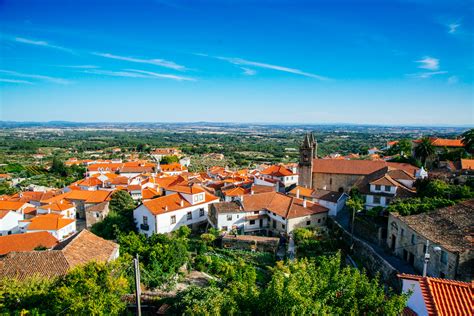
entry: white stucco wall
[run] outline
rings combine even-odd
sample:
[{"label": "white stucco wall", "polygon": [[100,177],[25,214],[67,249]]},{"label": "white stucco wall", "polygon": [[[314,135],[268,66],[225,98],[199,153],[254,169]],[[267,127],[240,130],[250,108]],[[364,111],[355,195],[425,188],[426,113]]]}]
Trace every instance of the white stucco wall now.
[{"label": "white stucco wall", "polygon": [[19,231],[18,223],[19,221],[24,219],[24,216],[21,214],[13,211],[9,211],[1,220],[0,218],[0,233],[2,236],[7,235],[9,231],[11,234],[18,233]]},{"label": "white stucco wall", "polygon": [[427,316],[428,314],[419,283],[418,281],[412,280],[403,279],[402,289],[403,293],[408,293],[406,292],[412,291],[412,293],[408,300],[407,305],[410,308],[420,316]]}]

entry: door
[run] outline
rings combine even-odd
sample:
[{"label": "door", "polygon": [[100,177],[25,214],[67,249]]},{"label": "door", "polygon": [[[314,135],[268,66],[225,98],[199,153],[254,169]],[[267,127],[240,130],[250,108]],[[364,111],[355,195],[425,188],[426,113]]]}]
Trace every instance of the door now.
[{"label": "door", "polygon": [[396,236],[394,235],[392,235],[391,248],[392,251],[395,251],[396,245]]},{"label": "door", "polygon": [[263,219],[259,219],[259,227],[262,228],[263,226]]}]

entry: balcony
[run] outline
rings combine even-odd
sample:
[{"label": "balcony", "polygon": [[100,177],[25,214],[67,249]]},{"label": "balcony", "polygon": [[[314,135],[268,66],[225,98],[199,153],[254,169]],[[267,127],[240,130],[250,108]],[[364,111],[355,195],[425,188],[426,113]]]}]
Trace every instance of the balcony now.
[{"label": "balcony", "polygon": [[148,231],[149,229],[149,225],[147,224],[141,224],[140,227],[140,229],[144,231]]}]

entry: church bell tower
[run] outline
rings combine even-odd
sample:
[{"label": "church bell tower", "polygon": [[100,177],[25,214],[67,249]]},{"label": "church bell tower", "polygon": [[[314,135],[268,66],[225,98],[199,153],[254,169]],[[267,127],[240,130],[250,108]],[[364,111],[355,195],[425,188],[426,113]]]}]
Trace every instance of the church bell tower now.
[{"label": "church bell tower", "polygon": [[302,144],[299,149],[300,153],[298,168],[299,174],[299,185],[308,188],[312,188],[313,164],[313,159],[317,158],[317,143],[312,133],[307,133],[304,139]]}]

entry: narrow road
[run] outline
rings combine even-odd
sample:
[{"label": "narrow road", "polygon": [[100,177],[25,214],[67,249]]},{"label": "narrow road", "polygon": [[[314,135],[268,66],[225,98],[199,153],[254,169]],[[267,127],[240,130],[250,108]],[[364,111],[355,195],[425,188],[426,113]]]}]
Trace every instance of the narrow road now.
[{"label": "narrow road", "polygon": [[295,258],[295,245],[294,240],[292,236],[293,235],[290,235],[288,244],[288,248],[287,253],[288,253],[288,257],[292,262]]}]

